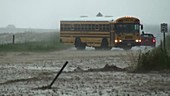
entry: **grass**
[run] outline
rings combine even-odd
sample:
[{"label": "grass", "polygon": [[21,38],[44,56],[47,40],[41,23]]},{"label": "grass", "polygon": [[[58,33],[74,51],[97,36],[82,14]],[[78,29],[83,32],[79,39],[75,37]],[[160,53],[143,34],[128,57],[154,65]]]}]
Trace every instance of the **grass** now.
[{"label": "grass", "polygon": [[166,38],[166,47],[169,52],[170,50],[170,36],[169,34]]},{"label": "grass", "polygon": [[[38,52],[53,51],[66,49],[70,47],[69,46],[62,44],[59,42],[59,34],[55,32],[51,33],[30,33],[33,35],[29,36],[28,33],[24,34],[26,35],[22,37],[27,38],[28,38],[28,40],[21,43],[22,42],[13,44],[12,43],[10,44],[1,44],[0,47],[0,52],[9,52],[22,51],[26,52],[24,51]],[[32,39],[38,39],[35,41],[36,40],[32,41],[30,40],[34,40]],[[17,40],[17,35],[16,38]],[[18,38],[20,38],[19,36]],[[18,36],[18,33],[17,34]],[[29,40],[31,41],[28,41]]]},{"label": "grass", "polygon": [[0,52],[15,51],[38,51],[36,52],[41,51],[51,51],[60,50],[68,48],[68,46],[55,42],[49,42],[45,41],[47,42],[43,41],[45,42],[30,42],[22,43],[18,44],[20,43],[16,44],[10,44],[0,45]]},{"label": "grass", "polygon": [[170,63],[170,58],[167,52],[164,50],[160,47],[160,46],[156,48],[145,53],[140,53],[139,56],[137,66],[135,70],[136,71],[140,72],[141,70],[141,72],[144,71],[157,71],[170,69],[170,65],[167,63]]},{"label": "grass", "polygon": [[170,53],[169,49],[170,51],[170,37],[168,36],[167,35],[166,42],[166,50],[165,50],[160,46],[162,45],[160,45],[152,50],[148,51],[144,53],[141,52],[138,57],[137,66],[134,67],[136,67],[134,71],[135,72],[142,72],[155,71],[166,70],[170,70],[170,56],[169,51]]}]

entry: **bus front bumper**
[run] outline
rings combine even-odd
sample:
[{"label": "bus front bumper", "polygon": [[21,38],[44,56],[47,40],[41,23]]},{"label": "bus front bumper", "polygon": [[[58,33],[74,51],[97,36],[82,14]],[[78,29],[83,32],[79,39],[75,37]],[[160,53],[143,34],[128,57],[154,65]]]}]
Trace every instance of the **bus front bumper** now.
[{"label": "bus front bumper", "polygon": [[122,40],[124,41],[115,43],[115,47],[120,47],[129,46],[133,47],[134,46],[140,46],[141,44],[141,42],[135,42],[135,40]]}]

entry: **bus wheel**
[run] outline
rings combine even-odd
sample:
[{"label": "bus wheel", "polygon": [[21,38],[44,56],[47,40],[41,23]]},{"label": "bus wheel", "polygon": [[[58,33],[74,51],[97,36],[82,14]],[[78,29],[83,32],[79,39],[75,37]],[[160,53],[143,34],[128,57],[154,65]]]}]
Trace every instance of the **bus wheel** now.
[{"label": "bus wheel", "polygon": [[84,50],[86,46],[86,44],[81,42],[80,38],[76,38],[75,41],[75,46],[77,49],[78,50]]},{"label": "bus wheel", "polygon": [[110,48],[108,46],[108,42],[106,38],[105,37],[102,41],[101,45],[101,49],[105,50],[109,50]]}]

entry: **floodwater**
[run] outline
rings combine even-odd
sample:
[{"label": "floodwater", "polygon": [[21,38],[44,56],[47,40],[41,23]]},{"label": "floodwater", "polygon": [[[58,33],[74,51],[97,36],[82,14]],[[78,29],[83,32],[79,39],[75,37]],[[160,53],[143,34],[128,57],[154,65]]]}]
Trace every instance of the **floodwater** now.
[{"label": "floodwater", "polygon": [[[147,49],[142,47],[135,47],[129,51],[125,51],[118,48],[114,48],[110,51],[96,51],[92,48],[88,48],[83,51],[78,51],[73,48],[66,50],[59,51],[53,52],[35,53],[29,52],[10,52],[6,53],[2,52],[0,54],[0,95],[9,95],[18,96],[22,95],[26,96],[31,95],[45,96],[49,95],[62,96],[119,96],[170,96],[170,74],[168,73],[153,72],[145,73],[131,73],[127,71],[119,71],[115,70],[109,71],[105,70],[103,71],[97,70],[99,71],[92,71],[88,69],[100,69],[107,65],[113,65],[123,69],[129,67],[132,63],[130,59],[135,57],[138,53],[140,49],[145,50]],[[59,77],[55,82],[51,89],[41,89],[41,87],[49,85],[52,81],[58,72],[66,61],[70,62],[68,64]],[[133,54],[132,57],[128,54]]]}]

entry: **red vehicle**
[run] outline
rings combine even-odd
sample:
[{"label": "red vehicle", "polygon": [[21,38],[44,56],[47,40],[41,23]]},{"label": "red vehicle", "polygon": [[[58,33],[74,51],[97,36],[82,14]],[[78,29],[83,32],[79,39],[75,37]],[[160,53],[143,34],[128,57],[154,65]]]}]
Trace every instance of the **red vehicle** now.
[{"label": "red vehicle", "polygon": [[150,46],[155,47],[156,43],[156,39],[153,34],[146,33],[142,33],[141,36],[141,46]]}]

